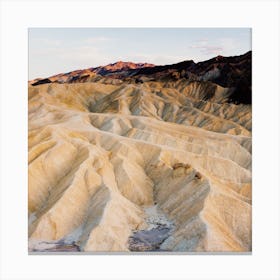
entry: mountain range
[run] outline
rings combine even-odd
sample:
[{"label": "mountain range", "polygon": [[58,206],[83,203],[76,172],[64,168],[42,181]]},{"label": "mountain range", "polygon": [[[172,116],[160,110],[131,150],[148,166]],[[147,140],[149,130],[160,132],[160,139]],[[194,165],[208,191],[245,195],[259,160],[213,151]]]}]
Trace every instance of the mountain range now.
[{"label": "mountain range", "polygon": [[[251,70],[252,56],[252,52],[250,51],[243,55],[230,57],[218,56],[209,60],[197,63],[191,60],[169,65],[158,66],[151,64],[143,63],[124,62],[120,61],[105,66],[101,66],[82,70],[77,70],[52,76],[44,79],[37,79],[32,81],[33,86],[46,83],[74,83],[96,81],[102,77],[109,77],[115,79],[120,79],[132,83],[157,80],[175,80],[184,79],[190,82],[198,81],[203,82],[211,82],[224,87],[231,88],[232,91],[228,98],[228,101],[238,103],[251,104],[251,91],[252,75]],[[211,91],[208,95],[211,96]]]}]

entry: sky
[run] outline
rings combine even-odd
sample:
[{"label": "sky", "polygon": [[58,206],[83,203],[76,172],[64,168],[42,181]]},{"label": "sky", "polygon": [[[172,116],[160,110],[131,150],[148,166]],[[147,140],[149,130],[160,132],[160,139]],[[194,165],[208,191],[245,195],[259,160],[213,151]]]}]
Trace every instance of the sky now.
[{"label": "sky", "polygon": [[158,65],[171,64],[186,60],[193,60],[196,62],[207,60],[218,55],[227,56],[239,55],[251,50],[251,28],[29,28],[29,79],[48,77],[55,74],[68,72],[73,70],[90,68],[120,61],[143,62],[152,63]]}]

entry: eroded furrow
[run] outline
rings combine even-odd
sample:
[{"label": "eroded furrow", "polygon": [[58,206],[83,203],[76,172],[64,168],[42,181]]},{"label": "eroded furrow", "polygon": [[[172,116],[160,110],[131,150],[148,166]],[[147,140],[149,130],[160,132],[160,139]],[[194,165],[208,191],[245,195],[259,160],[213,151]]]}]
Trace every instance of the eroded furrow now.
[{"label": "eroded furrow", "polygon": [[[140,85],[123,83],[107,84],[100,82],[78,84],[58,84],[42,85],[30,90],[29,123],[29,246],[29,251],[88,251],[92,252],[167,251],[251,251],[251,139],[250,106],[223,104],[230,91],[215,85],[180,82],[148,82]],[[205,90],[212,91],[211,98],[206,99]]]}]

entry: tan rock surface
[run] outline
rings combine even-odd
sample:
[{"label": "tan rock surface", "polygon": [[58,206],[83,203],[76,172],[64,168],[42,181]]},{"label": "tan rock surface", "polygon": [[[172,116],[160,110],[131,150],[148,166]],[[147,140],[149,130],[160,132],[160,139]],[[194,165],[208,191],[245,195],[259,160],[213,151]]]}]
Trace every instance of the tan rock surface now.
[{"label": "tan rock surface", "polygon": [[71,239],[83,251],[129,251],[128,240],[133,231],[147,228],[144,209],[157,203],[158,207],[175,226],[171,234],[161,245],[161,250],[182,251],[251,251],[251,105],[223,103],[230,89],[216,86],[211,100],[204,100],[203,92],[203,84],[197,83],[186,84],[184,79],[174,82],[145,82],[141,84],[115,83],[115,79],[104,78],[97,82],[92,82],[69,84],[45,84],[29,88],[29,189],[28,193],[29,219],[29,246],[32,251],[41,241],[48,242]]}]

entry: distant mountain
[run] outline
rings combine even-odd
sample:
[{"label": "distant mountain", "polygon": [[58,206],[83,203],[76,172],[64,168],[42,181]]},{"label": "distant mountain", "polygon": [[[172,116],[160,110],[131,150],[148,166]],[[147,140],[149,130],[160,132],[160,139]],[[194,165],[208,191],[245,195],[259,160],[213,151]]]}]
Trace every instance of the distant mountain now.
[{"label": "distant mountain", "polygon": [[41,84],[53,82],[62,83],[70,83],[93,82],[98,81],[103,77],[118,79],[124,82],[144,83],[145,82],[159,80],[173,81],[184,79],[188,83],[197,81],[202,82],[211,82],[225,88],[231,88],[231,94],[228,98],[228,102],[236,103],[251,104],[251,86],[252,80],[251,75],[252,61],[252,52],[250,51],[242,55],[229,57],[218,56],[206,61],[196,63],[192,60],[180,62],[175,64],[157,66],[147,63],[141,63],[125,62],[119,61],[115,63],[83,70],[77,70],[52,76],[48,78],[40,79],[36,79],[30,83],[34,86]]},{"label": "distant mountain", "polygon": [[154,67],[155,65],[147,63],[141,63],[125,62],[119,61],[115,63],[114,63],[104,66],[93,68],[91,68],[92,72],[94,72],[98,74],[103,75],[119,72],[127,71],[132,70],[143,68],[147,68]]},{"label": "distant mountain", "polygon": [[86,82],[90,78],[97,76],[95,75],[108,76],[115,76],[113,77],[119,76],[126,77],[137,72],[134,71],[143,68],[148,68],[156,66],[148,63],[140,63],[126,62],[118,61],[118,62],[106,65],[107,66],[102,66],[80,70],[75,70],[70,72],[57,74],[46,79],[41,79],[41,78],[33,80],[31,84],[34,86],[41,84],[52,82],[65,83],[82,82]]}]

